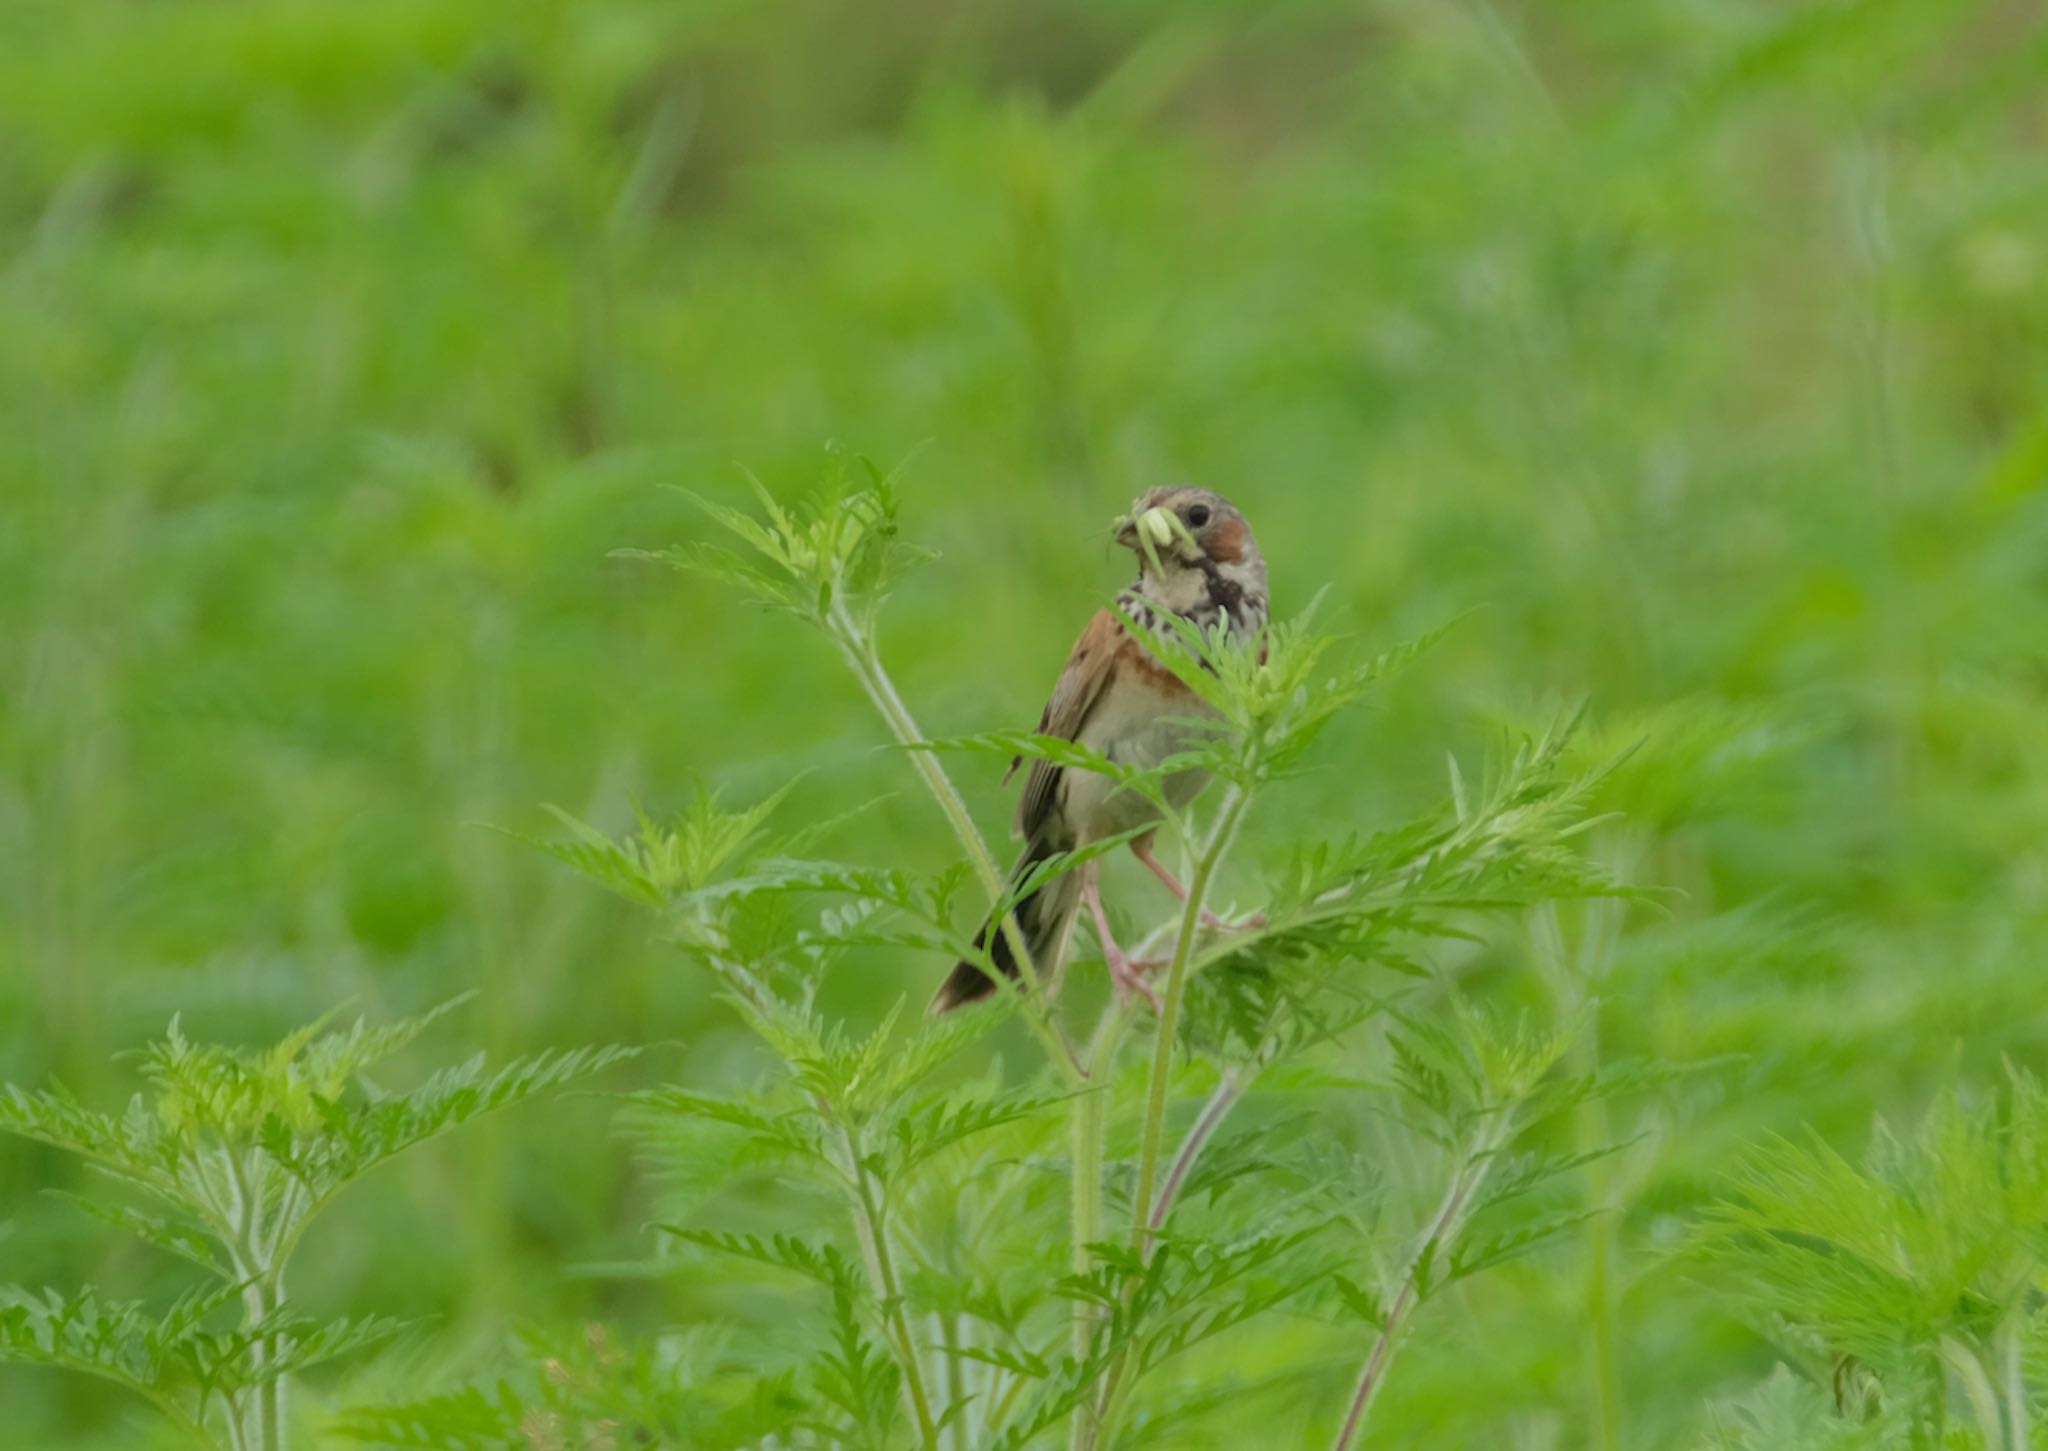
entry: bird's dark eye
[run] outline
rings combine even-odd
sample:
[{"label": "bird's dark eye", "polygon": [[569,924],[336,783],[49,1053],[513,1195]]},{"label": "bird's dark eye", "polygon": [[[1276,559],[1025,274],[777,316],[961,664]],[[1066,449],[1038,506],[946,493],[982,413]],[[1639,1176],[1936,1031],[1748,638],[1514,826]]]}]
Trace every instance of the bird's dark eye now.
[{"label": "bird's dark eye", "polygon": [[1201,504],[1196,504],[1187,513],[1187,523],[1194,528],[1200,528],[1210,521],[1211,511],[1208,506]]}]

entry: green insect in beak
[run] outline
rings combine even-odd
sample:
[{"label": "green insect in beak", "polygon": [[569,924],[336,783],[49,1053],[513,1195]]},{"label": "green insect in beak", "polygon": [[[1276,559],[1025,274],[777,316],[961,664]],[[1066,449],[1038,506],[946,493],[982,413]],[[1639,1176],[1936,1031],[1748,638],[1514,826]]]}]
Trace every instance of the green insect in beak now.
[{"label": "green insect in beak", "polygon": [[1180,517],[1172,510],[1162,506],[1155,506],[1144,511],[1135,518],[1123,517],[1117,521],[1119,538],[1128,530],[1132,536],[1131,542],[1141,551],[1155,575],[1162,572],[1162,563],[1158,551],[1172,544],[1176,537],[1192,546],[1194,542],[1192,534]]}]

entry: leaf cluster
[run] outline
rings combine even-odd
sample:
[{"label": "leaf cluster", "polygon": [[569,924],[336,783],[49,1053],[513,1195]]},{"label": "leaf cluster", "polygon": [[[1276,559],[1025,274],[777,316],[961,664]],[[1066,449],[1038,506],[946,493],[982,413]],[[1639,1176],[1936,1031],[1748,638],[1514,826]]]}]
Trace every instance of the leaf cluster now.
[{"label": "leaf cluster", "polygon": [[761,1374],[736,1353],[728,1337],[712,1329],[677,1332],[644,1343],[625,1339],[594,1322],[575,1331],[527,1332],[514,1349],[523,1371],[493,1384],[392,1404],[351,1408],[330,1425],[331,1433],[352,1441],[402,1451],[498,1451],[511,1445],[538,1451],[615,1451],[622,1447],[666,1448],[670,1451],[734,1451],[753,1446],[803,1416],[809,1401],[791,1377]]},{"label": "leaf cluster", "polygon": [[1735,1305],[1816,1380],[1858,1388],[1854,1399],[1897,1424],[1910,1444],[1936,1444],[1956,1398],[1962,1422],[1999,1445],[2002,1402],[2023,1404],[2037,1393],[2043,1276],[2048,1273],[2048,1094],[2033,1076],[2014,1068],[1996,1093],[1947,1090],[1910,1131],[1879,1118],[1859,1159],[1821,1141],[1777,1141],[1756,1152],[1734,1177],[1730,1194],[1705,1217],[1691,1252]]},{"label": "leaf cluster", "polygon": [[53,1289],[35,1294],[12,1288],[0,1289],[0,1358],[85,1374],[120,1386],[144,1398],[184,1430],[204,1438],[209,1423],[229,1413],[255,1388],[384,1342],[408,1329],[404,1322],[380,1316],[313,1321],[281,1308],[254,1320],[239,1317],[241,1286],[214,1285],[187,1292],[158,1314],[138,1302],[105,1300],[90,1288],[67,1294]]},{"label": "leaf cluster", "polygon": [[844,616],[866,631],[892,588],[907,570],[933,556],[901,539],[898,518],[900,502],[892,480],[871,462],[835,447],[829,451],[826,475],[812,494],[795,506],[784,506],[752,474],[747,477],[763,518],[690,495],[694,502],[736,541],[735,546],[694,543],[657,551],[621,551],[627,557],[650,559],[729,584],[757,604],[793,615],[829,632],[838,632]]},{"label": "leaf cluster", "polygon": [[1198,1041],[1249,1052],[1279,1032],[1285,1041],[1331,1037],[1379,1008],[1361,969],[1378,966],[1420,981],[1432,976],[1418,949],[1433,942],[1478,941],[1483,919],[1562,899],[1634,896],[1579,849],[1582,837],[1600,820],[1588,810],[1612,762],[1582,770],[1571,765],[1572,721],[1517,745],[1475,791],[1452,762],[1450,792],[1441,805],[1397,827],[1341,840],[1303,843],[1289,850],[1269,867],[1264,921],[1207,944],[1196,963],[1202,970],[1190,1008],[1190,1030]]},{"label": "leaf cluster", "polygon": [[88,1107],[63,1088],[0,1087],[0,1130],[75,1153],[131,1195],[125,1199],[72,1198],[76,1205],[133,1237],[202,1269],[208,1280],[153,1317],[141,1304],[106,1302],[88,1288],[73,1293],[0,1290],[0,1358],[68,1368],[110,1379],[142,1395],[195,1437],[248,1431],[255,1393],[299,1371],[387,1338],[403,1327],[386,1318],[311,1320],[291,1310],[283,1293],[285,1269],[304,1232],[339,1191],[377,1165],[475,1118],[585,1078],[632,1055],[628,1048],[547,1051],[490,1069],[481,1055],[432,1073],[412,1089],[386,1089],[371,1074],[455,1006],[451,1005],[382,1027],[360,1019],[344,1030],[312,1024],[261,1050],[195,1042],[174,1021],[164,1037],[137,1055],[145,1086],[118,1115]]},{"label": "leaf cluster", "polygon": [[[616,840],[576,820],[551,854],[657,913],[674,940],[704,962],[777,1071],[753,1092],[719,1094],[681,1085],[633,1096],[628,1124],[685,1176],[704,1165],[698,1144],[724,1143],[724,1165],[759,1178],[778,1222],[715,1228],[683,1215],[662,1225],[669,1248],[757,1275],[808,1333],[773,1337],[807,1408],[788,1427],[834,1445],[935,1444],[950,1425],[977,1445],[1024,1448],[1073,1416],[1080,1446],[1116,1436],[1135,1387],[1163,1365],[1298,1298],[1348,1303],[1384,1334],[1445,1285],[1535,1249],[1578,1221],[1568,1205],[1530,1215],[1496,1214],[1593,1158],[1512,1151],[1531,1126],[1613,1088],[1602,1075],[1558,1072],[1577,1028],[1497,1022],[1450,993],[1434,1006],[1396,1007],[1367,989],[1360,966],[1377,963],[1422,980],[1424,944],[1476,937],[1480,917],[1567,897],[1621,892],[1579,849],[1604,772],[1568,760],[1573,721],[1522,744],[1475,791],[1454,766],[1447,803],[1398,829],[1292,850],[1271,877],[1262,918],[1174,944],[1176,980],[1193,983],[1182,1030],[1162,1029],[1150,1082],[1127,1095],[1114,1050],[1128,1021],[1113,1009],[1097,1032],[1104,1049],[1079,1093],[940,1071],[1006,1020],[1004,1011],[965,1013],[908,1027],[900,1005],[858,1033],[819,1009],[819,984],[841,949],[860,944],[964,957],[981,950],[953,926],[968,871],[919,874],[814,859],[767,827],[777,798],[735,811],[706,796],[674,819]],[[1095,772],[1161,806],[1172,774],[1201,768],[1227,787],[1199,849],[1207,883],[1255,794],[1300,771],[1331,720],[1440,637],[1441,631],[1352,666],[1332,666],[1333,640],[1306,614],[1245,639],[1176,619],[1125,622],[1204,706],[1187,751],[1142,771],[1073,742],[1012,730],[931,742],[916,732],[873,648],[872,615],[893,576],[894,500],[881,480],[849,493],[840,477],[793,511],[762,497],[763,518],[713,513],[749,552],[677,556],[830,633],[957,826],[964,815],[936,757],[965,750]],[[1417,1226],[1405,1253],[1367,1277],[1356,1236],[1377,1237],[1376,1188],[1355,1162],[1310,1164],[1249,1134],[1209,1139],[1257,1078],[1316,1043],[1339,1043],[1383,1011],[1396,1022],[1380,1042],[1388,1072],[1357,1089],[1401,1102],[1397,1118],[1441,1168],[1446,1207]],[[1028,1157],[1069,1103],[1077,1137],[1134,1109],[1146,1120],[1136,1172],[1076,1153],[1071,1167]],[[1168,1166],[1160,1143],[1174,1047],[1182,1042],[1229,1065]],[[1243,1184],[1264,1193],[1258,1232],[1205,1234],[1172,1217],[1173,1196],[1214,1201]],[[1083,1175],[1147,1198],[1118,1190],[1139,1229],[1128,1242],[1082,1232]],[[1000,888],[997,912],[1125,843],[1116,837],[1034,866]],[[1050,1172],[1074,1175],[1072,1223],[1026,1185]],[[840,1226],[818,1227],[806,1210],[835,1199],[845,1211]],[[1027,1156],[1005,1164],[989,1144],[1010,1144]],[[1341,1204],[1335,1186],[1363,1184],[1364,1192]],[[806,898],[829,903],[806,921]]]}]

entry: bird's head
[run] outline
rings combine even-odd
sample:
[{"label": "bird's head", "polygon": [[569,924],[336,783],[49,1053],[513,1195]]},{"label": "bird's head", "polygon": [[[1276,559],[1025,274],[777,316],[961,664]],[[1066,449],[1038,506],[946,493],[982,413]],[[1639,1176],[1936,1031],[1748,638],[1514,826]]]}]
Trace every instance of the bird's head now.
[{"label": "bird's head", "polygon": [[1212,490],[1187,485],[1154,488],[1135,501],[1129,513],[1117,520],[1116,541],[1139,554],[1141,583],[1168,590],[1184,578],[1189,584],[1216,575],[1262,595],[1265,589],[1265,565],[1249,526],[1237,507]]}]

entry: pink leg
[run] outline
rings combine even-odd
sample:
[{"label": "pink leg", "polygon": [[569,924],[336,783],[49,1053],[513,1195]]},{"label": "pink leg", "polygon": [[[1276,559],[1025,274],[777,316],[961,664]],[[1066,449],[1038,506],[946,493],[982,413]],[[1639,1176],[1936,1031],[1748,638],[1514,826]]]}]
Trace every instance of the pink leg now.
[{"label": "pink leg", "polygon": [[1100,896],[1096,872],[1092,864],[1083,870],[1082,895],[1095,923],[1103,953],[1111,975],[1119,1004],[1126,1002],[1133,993],[1145,997],[1157,1011],[1160,1006],[1159,999],[1143,974],[1145,969],[1153,965],[1133,962],[1114,940]]},{"label": "pink leg", "polygon": [[[1151,834],[1133,840],[1130,845],[1133,854],[1184,904],[1189,896],[1186,887],[1153,855]],[[1204,906],[1201,913],[1202,924],[1209,929],[1220,931],[1238,930],[1243,927],[1260,927],[1266,925],[1263,916],[1256,916],[1237,926],[1225,922]]]}]

